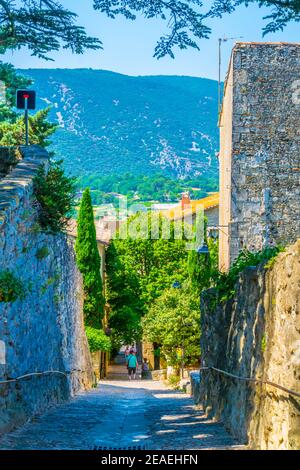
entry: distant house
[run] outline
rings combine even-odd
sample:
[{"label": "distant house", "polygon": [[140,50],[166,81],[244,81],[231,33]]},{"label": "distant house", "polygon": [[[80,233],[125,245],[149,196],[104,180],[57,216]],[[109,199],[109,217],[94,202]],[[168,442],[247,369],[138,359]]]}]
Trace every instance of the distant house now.
[{"label": "distant house", "polygon": [[[95,226],[96,228],[96,234],[98,250],[101,258],[101,272],[102,280],[104,281],[105,271],[105,250],[108,245],[112,236],[110,230],[104,230],[102,226],[100,226],[96,222]],[[72,218],[68,225],[68,229],[67,231],[68,235],[75,239],[77,236],[77,221]]]}]

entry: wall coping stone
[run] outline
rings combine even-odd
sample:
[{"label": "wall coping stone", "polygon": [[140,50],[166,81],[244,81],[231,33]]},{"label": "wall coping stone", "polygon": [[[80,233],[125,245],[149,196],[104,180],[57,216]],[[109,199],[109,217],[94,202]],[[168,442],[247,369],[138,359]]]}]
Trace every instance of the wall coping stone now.
[{"label": "wall coping stone", "polygon": [[33,184],[33,180],[41,166],[45,166],[46,170],[48,169],[49,161],[49,154],[45,149],[37,145],[33,145],[28,147],[20,146],[20,151],[23,158],[13,169],[9,174],[0,181],[0,231],[11,218],[11,214],[20,204],[25,195],[31,194]]}]

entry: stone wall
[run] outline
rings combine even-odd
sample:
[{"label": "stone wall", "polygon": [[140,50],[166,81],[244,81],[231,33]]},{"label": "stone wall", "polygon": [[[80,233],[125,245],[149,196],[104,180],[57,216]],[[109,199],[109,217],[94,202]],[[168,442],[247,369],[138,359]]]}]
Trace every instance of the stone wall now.
[{"label": "stone wall", "polygon": [[0,146],[0,179],[5,177],[8,174],[21,158],[21,155],[17,147],[6,147]]},{"label": "stone wall", "polygon": [[91,361],[83,325],[82,308],[81,277],[76,267],[72,240],[65,235],[49,235],[42,233],[38,224],[36,207],[32,193],[32,179],[41,164],[48,165],[47,151],[34,147],[22,150],[24,158],[7,177],[0,181],[0,272],[8,270],[21,280],[25,287],[25,298],[11,303],[0,302],[0,381],[36,372],[61,371],[67,375],[51,374],[31,377],[7,384],[0,384],[0,433],[8,430],[51,405],[66,400],[81,389],[89,387],[93,381]]},{"label": "stone wall", "polygon": [[300,235],[300,152],[299,148],[300,130],[300,44],[276,43],[238,43],[233,50],[225,92],[223,111],[221,118],[220,183],[220,225],[225,226],[220,233],[220,267],[226,270],[243,247],[259,249],[272,243],[294,243]]},{"label": "stone wall", "polygon": [[[224,370],[235,375],[271,381],[300,393],[300,240],[285,252],[279,255],[273,267],[266,270],[263,266],[246,269],[240,277],[235,298],[212,311],[210,301],[213,291],[207,291],[202,300],[202,334],[201,345],[203,365]],[[215,371],[210,370],[201,372],[200,396],[198,399],[209,415],[221,420],[234,436],[256,449],[300,449],[300,399],[267,385],[255,384],[230,378]]]}]

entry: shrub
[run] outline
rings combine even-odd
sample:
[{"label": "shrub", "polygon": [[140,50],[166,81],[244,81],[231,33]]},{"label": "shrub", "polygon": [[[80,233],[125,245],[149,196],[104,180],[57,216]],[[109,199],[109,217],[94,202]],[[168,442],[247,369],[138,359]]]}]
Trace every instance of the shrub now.
[{"label": "shrub", "polygon": [[111,350],[111,341],[109,337],[105,335],[104,331],[103,330],[94,328],[90,326],[86,326],[86,333],[89,345],[90,350],[91,352],[102,351],[107,352]]},{"label": "shrub", "polygon": [[173,374],[169,377],[168,381],[169,385],[173,388],[178,390],[180,386],[180,376]]},{"label": "shrub", "polygon": [[14,302],[19,299],[23,300],[26,294],[26,290],[23,284],[12,272],[8,271],[4,271],[0,273],[0,302]]},{"label": "shrub", "polygon": [[48,173],[43,166],[39,170],[37,175],[34,180],[34,193],[39,205],[38,211],[39,223],[43,231],[50,233],[57,233],[64,230],[67,226],[74,206],[75,190],[76,186],[75,182],[75,178],[71,178],[65,175],[62,165],[63,161],[51,161]]},{"label": "shrub", "polygon": [[227,273],[218,272],[215,278],[215,287],[217,291],[217,302],[223,302],[233,297],[235,293],[235,285],[241,272],[247,267],[253,266],[253,267],[257,266],[262,262],[266,268],[270,264],[271,264],[278,254],[285,249],[281,246],[275,247],[268,247],[260,251],[252,252],[247,250],[243,250],[236,259]]}]

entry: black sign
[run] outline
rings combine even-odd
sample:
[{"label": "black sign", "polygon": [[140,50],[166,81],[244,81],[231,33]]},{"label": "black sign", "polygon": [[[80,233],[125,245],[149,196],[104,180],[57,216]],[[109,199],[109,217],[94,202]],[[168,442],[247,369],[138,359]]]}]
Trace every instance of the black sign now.
[{"label": "black sign", "polygon": [[17,90],[17,96],[16,103],[17,109],[22,109],[22,110],[26,109],[30,110],[34,110],[36,106],[36,92],[32,90]]}]

